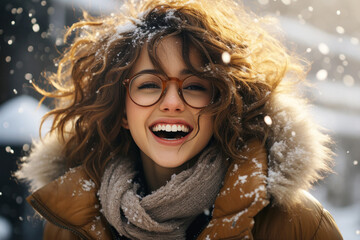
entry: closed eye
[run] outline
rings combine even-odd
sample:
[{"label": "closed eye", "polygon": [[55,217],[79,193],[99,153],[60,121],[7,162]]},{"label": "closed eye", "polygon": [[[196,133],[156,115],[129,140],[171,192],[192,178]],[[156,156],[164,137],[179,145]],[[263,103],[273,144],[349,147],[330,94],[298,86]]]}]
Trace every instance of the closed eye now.
[{"label": "closed eye", "polygon": [[138,89],[159,89],[161,88],[158,84],[154,83],[143,83],[145,84],[141,84],[139,87],[138,85]]},{"label": "closed eye", "polygon": [[193,85],[189,85],[185,87],[182,88],[185,90],[200,91],[207,91],[206,87],[199,85],[191,84]]}]

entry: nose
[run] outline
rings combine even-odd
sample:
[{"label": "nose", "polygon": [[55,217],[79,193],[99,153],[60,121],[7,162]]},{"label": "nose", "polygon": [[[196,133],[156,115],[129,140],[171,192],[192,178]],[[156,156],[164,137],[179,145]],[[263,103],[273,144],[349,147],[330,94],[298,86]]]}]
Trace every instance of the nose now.
[{"label": "nose", "polygon": [[168,82],[167,88],[164,96],[163,97],[160,101],[160,110],[162,111],[175,112],[181,112],[185,110],[185,104],[179,95],[178,90],[178,86],[176,83],[172,83]]}]

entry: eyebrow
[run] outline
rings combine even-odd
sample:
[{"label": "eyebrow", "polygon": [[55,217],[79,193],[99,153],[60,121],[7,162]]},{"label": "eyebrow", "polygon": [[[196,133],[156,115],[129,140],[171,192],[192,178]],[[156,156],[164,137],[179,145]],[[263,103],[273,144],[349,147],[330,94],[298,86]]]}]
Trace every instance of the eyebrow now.
[{"label": "eyebrow", "polygon": [[[142,70],[136,73],[135,75],[142,74],[146,74],[148,73],[153,74],[157,74],[161,73],[161,72],[155,69],[146,69]],[[185,75],[194,73],[190,70],[188,69],[184,69],[180,71],[180,75]]]}]

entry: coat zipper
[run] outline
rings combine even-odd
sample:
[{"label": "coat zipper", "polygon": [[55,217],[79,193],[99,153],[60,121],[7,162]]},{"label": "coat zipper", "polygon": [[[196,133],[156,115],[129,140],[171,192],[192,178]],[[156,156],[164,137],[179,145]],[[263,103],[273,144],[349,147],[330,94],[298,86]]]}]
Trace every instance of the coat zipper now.
[{"label": "coat zipper", "polygon": [[58,227],[65,229],[71,232],[77,236],[84,240],[89,240],[84,234],[79,231],[78,231],[73,227],[70,226],[62,222],[61,220],[54,216],[48,213],[49,212],[45,210],[41,203],[40,203],[33,198],[33,199],[30,200],[30,202],[34,209],[47,220],[51,223]]}]

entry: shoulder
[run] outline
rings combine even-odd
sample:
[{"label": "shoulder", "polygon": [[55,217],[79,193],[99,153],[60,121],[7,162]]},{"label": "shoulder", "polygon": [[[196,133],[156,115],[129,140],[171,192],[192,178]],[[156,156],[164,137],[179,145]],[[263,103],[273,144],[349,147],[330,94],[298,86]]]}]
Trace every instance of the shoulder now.
[{"label": "shoulder", "polygon": [[270,205],[263,209],[255,218],[255,224],[253,230],[254,239],[301,239],[306,240],[310,239],[319,240],[335,240],[342,239],[340,232],[334,220],[330,214],[311,194],[304,192],[302,198],[302,202],[289,209],[286,209],[276,205]]},{"label": "shoulder", "polygon": [[100,204],[96,196],[97,188],[95,184],[87,174],[83,167],[81,166],[70,170],[64,175],[39,189],[26,199],[30,204],[47,222],[44,232],[44,239],[77,239],[81,238],[90,239],[96,239],[100,236],[104,239],[111,239],[110,233],[107,222],[100,213]]}]

